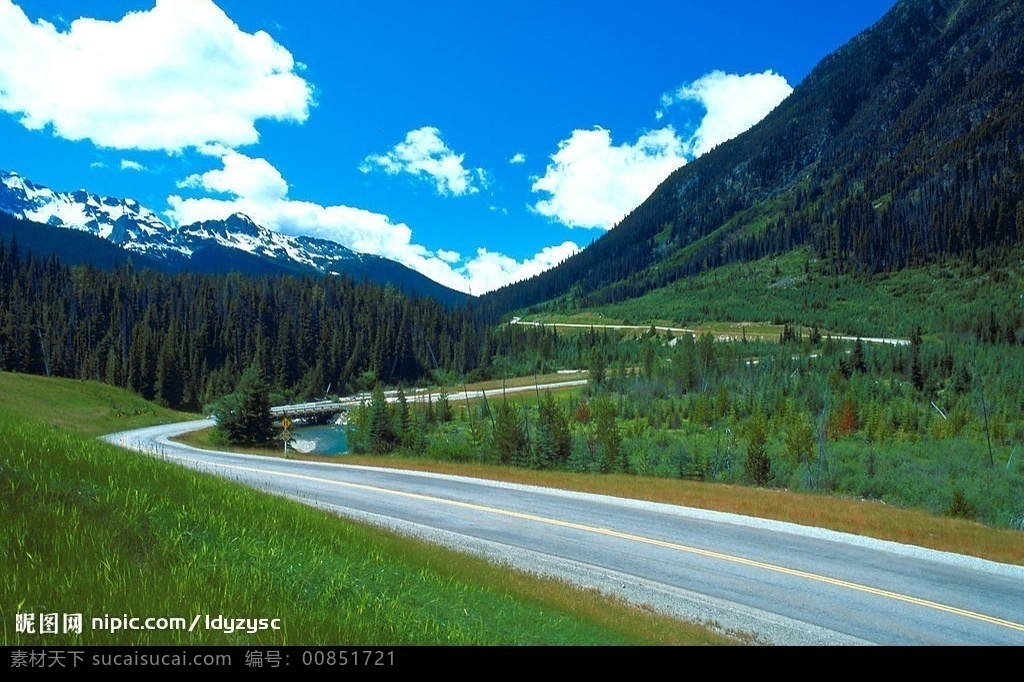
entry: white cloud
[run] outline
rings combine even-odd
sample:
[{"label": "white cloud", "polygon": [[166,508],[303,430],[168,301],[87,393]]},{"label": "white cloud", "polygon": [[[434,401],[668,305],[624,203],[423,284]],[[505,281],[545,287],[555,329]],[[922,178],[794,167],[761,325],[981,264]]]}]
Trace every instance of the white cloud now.
[{"label": "white cloud", "polygon": [[366,174],[377,167],[392,176],[403,172],[419,177],[427,177],[435,183],[438,194],[459,196],[478,192],[479,188],[474,182],[474,178],[486,188],[487,184],[485,171],[479,167],[472,172],[463,166],[464,155],[457,154],[449,148],[441,138],[439,129],[428,126],[407,132],[405,139],[385,154],[367,156],[359,169]]},{"label": "white cloud", "polygon": [[714,71],[661,97],[662,109],[655,112],[655,120],[663,120],[666,109],[681,101],[695,101],[707,110],[690,139],[681,139],[671,125],[645,133],[633,144],[613,145],[609,131],[599,127],[589,130],[574,130],[570,137],[560,142],[543,177],[535,180],[531,189],[551,196],[534,204],[533,209],[570,227],[610,229],[651,194],[661,181],[683,164],[752,127],[793,91],[784,78],[770,70],[759,74],[735,75]]},{"label": "white cloud", "polygon": [[51,126],[55,135],[71,140],[89,139],[97,145],[111,148],[177,151],[206,143],[218,143],[231,147],[258,142],[255,121],[266,118],[300,122],[306,120],[313,93],[309,84],[295,73],[296,65],[291,54],[264,32],[244,33],[210,0],[158,0],[153,10],[128,13],[118,22],[80,18],[64,32],[42,19],[34,23],[10,0],[0,0],[0,109],[18,115],[25,128],[36,130]]},{"label": "white cloud", "polygon": [[706,114],[686,146],[686,153],[692,157],[700,156],[714,147],[740,134],[756,124],[793,91],[784,77],[769,70],[758,74],[735,75],[716,70],[691,83],[683,85],[674,92],[662,95],[662,106],[666,108],[680,101],[696,101],[706,109]]},{"label": "white cloud", "polygon": [[686,162],[683,143],[671,126],[643,133],[634,144],[612,145],[610,132],[602,128],[574,131],[569,138],[561,141],[543,176],[533,183],[531,191],[548,193],[550,198],[535,203],[534,209],[543,215],[551,217],[569,227],[610,229],[630,211],[646,199],[669,174]]},{"label": "white cloud", "polygon": [[254,158],[229,150],[222,150],[223,169],[215,169],[199,175],[193,175],[178,183],[179,187],[196,187],[213,192],[234,194],[239,197],[261,201],[282,199],[287,195],[288,185],[278,170],[263,158]]},{"label": "white cloud", "polygon": [[526,162],[526,155],[520,152],[515,154],[510,158],[508,162],[513,165],[518,164],[522,164]]},{"label": "white cloud", "polygon": [[529,278],[553,267],[579,251],[579,247],[573,242],[567,241],[559,245],[546,247],[532,257],[520,262],[503,254],[488,251],[484,248],[479,248],[476,257],[470,261],[461,269],[467,282],[471,285],[472,293],[479,294],[496,289],[511,283]]},{"label": "white cloud", "polygon": [[143,171],[147,170],[145,166],[135,161],[127,159],[121,159],[120,166],[121,170]]},{"label": "white cloud", "polygon": [[335,241],[357,251],[393,259],[453,289],[480,294],[508,283],[534,275],[559,262],[579,249],[573,242],[546,248],[531,258],[519,261],[504,255],[479,249],[475,257],[459,267],[460,253],[439,248],[435,253],[412,241],[412,231],[406,224],[392,222],[388,216],[344,205],[324,206],[311,202],[288,199],[288,186],[276,168],[263,159],[254,159],[230,150],[223,150],[222,158],[223,168],[191,176],[178,185],[233,195],[228,198],[170,196],[168,215],[176,224],[183,225],[205,220],[225,219],[237,212],[244,213],[261,225],[291,235],[307,235]]}]

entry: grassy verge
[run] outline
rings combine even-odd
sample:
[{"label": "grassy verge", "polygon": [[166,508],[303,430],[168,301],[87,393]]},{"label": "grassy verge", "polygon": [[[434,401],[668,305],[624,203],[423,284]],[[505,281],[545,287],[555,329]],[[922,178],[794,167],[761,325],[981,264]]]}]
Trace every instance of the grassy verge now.
[{"label": "grassy verge", "polygon": [[96,382],[41,377],[28,375],[0,372],[0,409],[15,420],[38,421],[66,431],[88,437],[160,424],[199,418],[199,415],[189,415],[158,406],[122,389]]},{"label": "grassy verge", "polygon": [[[220,444],[214,441],[214,426],[203,429],[186,433],[179,436],[172,437],[170,440],[201,449],[215,450],[240,454],[252,454],[269,457],[284,457],[283,445],[278,444],[272,447],[239,446]],[[295,455],[297,459],[298,454],[290,450],[289,456]]]},{"label": "grassy verge", "polygon": [[[472,644],[721,644],[727,639],[578,590],[488,564],[483,561],[344,521],[331,515],[245,488],[53,429],[0,416],[0,506],[6,527],[0,542],[0,580],[4,617],[0,626],[2,644]],[[197,614],[281,619],[282,630],[251,633],[156,631],[111,633],[91,628],[91,619],[105,616],[183,617],[190,621]],[[15,633],[13,613],[82,613],[86,622],[82,635],[31,635]]]}]

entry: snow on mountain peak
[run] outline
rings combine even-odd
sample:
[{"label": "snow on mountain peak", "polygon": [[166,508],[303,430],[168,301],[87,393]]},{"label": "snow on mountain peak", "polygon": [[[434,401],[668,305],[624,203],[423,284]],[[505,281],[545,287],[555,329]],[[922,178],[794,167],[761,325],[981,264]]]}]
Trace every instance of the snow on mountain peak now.
[{"label": "snow on mountain peak", "polygon": [[285,235],[259,225],[244,213],[235,213],[224,220],[206,221],[174,228],[159,218],[157,214],[134,200],[99,196],[82,189],[69,193],[61,193],[33,183],[19,174],[0,170],[0,210],[34,222],[84,231],[117,244],[124,249],[168,261],[188,258],[206,246],[215,245],[244,252],[272,261],[289,262],[324,273],[344,270],[343,263],[362,260],[361,255],[337,243]]}]

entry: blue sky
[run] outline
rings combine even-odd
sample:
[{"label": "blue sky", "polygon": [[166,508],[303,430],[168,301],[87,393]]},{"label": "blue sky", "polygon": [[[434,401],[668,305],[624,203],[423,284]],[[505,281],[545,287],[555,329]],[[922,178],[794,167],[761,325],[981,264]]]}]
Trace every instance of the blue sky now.
[{"label": "blue sky", "polygon": [[551,266],[598,237],[647,196],[670,171],[755,123],[803,79],[819,60],[882,17],[894,0],[790,0],[494,2],[187,0],[134,1],[0,0],[0,165],[62,192],[82,188],[102,194],[135,198],[170,221],[185,223],[243,211],[266,226],[291,234],[312,234],[403,262],[452,287],[477,294]]}]

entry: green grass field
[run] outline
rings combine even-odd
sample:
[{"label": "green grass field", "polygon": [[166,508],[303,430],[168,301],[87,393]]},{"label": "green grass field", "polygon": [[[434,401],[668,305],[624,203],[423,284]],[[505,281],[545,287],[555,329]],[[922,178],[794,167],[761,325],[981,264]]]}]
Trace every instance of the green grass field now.
[{"label": "green grass field", "polygon": [[48,378],[19,374],[0,372],[0,411],[16,421],[40,422],[67,432],[89,437],[159,424],[200,418],[200,416],[181,413],[158,406],[122,389],[100,383],[58,378]]}]

